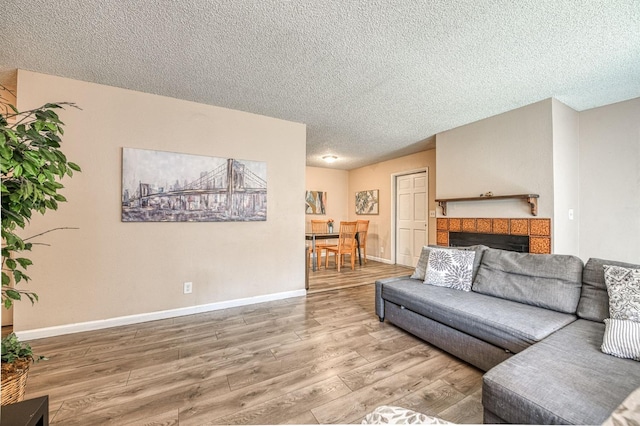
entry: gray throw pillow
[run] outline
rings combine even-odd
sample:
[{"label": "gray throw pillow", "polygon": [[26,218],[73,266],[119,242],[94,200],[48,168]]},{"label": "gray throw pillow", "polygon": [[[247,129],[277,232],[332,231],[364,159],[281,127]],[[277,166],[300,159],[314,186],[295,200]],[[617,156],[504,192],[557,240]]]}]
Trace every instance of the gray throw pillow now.
[{"label": "gray throw pillow", "polygon": [[429,258],[425,280],[425,284],[443,287],[447,287],[459,290],[470,291],[472,286],[473,271],[473,267],[475,256],[475,251],[471,250],[441,249],[430,249]]},{"label": "gray throw pillow", "polygon": [[612,319],[604,319],[605,331],[601,348],[602,352],[608,354],[621,358],[632,359],[636,361],[640,361],[640,323],[636,321]]},{"label": "gray throw pillow", "polygon": [[424,246],[422,249],[419,260],[417,264],[413,274],[412,274],[411,278],[416,279],[420,279],[418,280],[424,281],[426,274],[430,249],[428,246]]},{"label": "gray throw pillow", "polygon": [[632,269],[619,266],[607,265],[603,265],[605,281],[609,298],[609,312],[611,318],[621,320],[628,320],[640,322],[640,269]]}]

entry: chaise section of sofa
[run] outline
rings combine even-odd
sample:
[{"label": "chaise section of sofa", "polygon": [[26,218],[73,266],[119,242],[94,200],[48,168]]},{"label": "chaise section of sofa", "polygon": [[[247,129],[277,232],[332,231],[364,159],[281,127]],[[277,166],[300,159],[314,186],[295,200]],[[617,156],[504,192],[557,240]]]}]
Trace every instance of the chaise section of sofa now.
[{"label": "chaise section of sofa", "polygon": [[550,424],[601,424],[630,393],[640,386],[640,362],[618,358],[603,353],[601,349],[605,328],[603,320],[609,316],[609,301],[604,276],[603,265],[613,265],[639,269],[640,265],[591,258],[584,267],[582,289],[577,311],[579,319],[490,370],[483,376],[483,404],[485,412],[484,423]]},{"label": "chaise section of sofa", "polygon": [[580,319],[515,356],[498,365],[486,373],[483,378],[484,423],[549,424],[575,424],[594,425],[603,423],[614,409],[634,390],[640,386],[640,362],[618,358],[602,353],[600,348],[604,331],[604,323]]}]

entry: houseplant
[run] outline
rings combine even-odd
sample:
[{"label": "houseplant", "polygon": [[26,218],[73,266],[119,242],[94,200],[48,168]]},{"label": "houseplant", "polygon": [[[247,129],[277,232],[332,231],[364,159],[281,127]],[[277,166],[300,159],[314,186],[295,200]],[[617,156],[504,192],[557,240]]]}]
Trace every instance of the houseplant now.
[{"label": "houseplant", "polygon": [[21,401],[24,395],[28,370],[31,363],[46,359],[44,356],[35,356],[30,345],[26,343],[20,342],[15,334],[12,333],[2,339],[1,344],[1,366],[2,378],[1,382],[2,394],[2,405]]},{"label": "houseplant", "polygon": [[[34,244],[31,240],[52,230],[27,238],[20,237],[16,232],[25,227],[35,211],[44,214],[47,210],[57,210],[58,203],[67,201],[59,192],[64,187],[59,181],[66,176],[73,176],[73,171],[80,171],[80,167],[67,159],[60,149],[61,137],[64,133],[63,125],[55,111],[66,106],[76,107],[70,103],[49,103],[34,109],[21,112],[8,101],[8,89],[0,85],[0,149],[1,191],[2,284],[1,299],[6,309],[25,296],[33,303],[38,300],[37,293],[15,287],[22,282],[28,282],[30,277],[24,272],[33,262],[23,254],[30,251]],[[9,379],[26,380],[26,372],[30,363],[36,360],[29,346],[21,342],[12,334],[2,339],[2,404],[5,405],[6,383]]]}]

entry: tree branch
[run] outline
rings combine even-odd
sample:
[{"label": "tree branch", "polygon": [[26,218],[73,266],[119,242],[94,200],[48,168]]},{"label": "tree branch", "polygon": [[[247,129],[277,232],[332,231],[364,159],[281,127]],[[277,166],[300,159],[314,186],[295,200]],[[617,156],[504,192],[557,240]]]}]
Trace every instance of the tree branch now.
[{"label": "tree branch", "polygon": [[80,228],[74,227],[57,227],[59,228],[54,228],[35,235],[28,237],[23,239],[23,241],[27,241],[32,239],[43,235],[57,230],[63,230],[70,229],[68,230],[74,229],[76,230]]}]

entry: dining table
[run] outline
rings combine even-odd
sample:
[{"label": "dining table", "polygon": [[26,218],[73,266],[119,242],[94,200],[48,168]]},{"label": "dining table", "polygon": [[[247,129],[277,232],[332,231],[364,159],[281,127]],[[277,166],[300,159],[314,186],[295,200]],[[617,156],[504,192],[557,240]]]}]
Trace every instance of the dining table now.
[{"label": "dining table", "polygon": [[[340,236],[339,232],[330,232],[326,233],[305,233],[305,241],[311,241],[312,245],[312,270],[315,272],[318,267],[317,263],[318,259],[316,251],[316,240],[336,239]],[[358,255],[359,265],[362,266],[362,263],[360,247],[359,235],[360,234],[356,233],[357,251]]]}]

